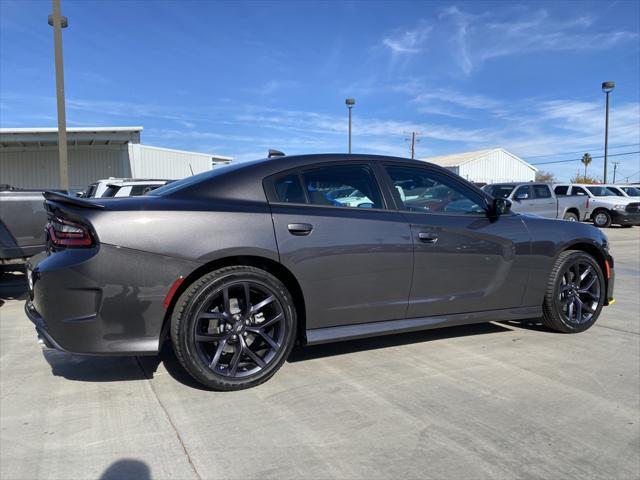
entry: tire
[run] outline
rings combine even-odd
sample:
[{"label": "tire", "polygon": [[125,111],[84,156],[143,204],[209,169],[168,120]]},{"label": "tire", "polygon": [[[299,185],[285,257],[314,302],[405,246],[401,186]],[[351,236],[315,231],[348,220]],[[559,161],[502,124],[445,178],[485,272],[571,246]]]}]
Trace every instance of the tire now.
[{"label": "tire", "polygon": [[171,320],[171,339],[178,360],[188,373],[201,384],[213,390],[226,391],[244,389],[259,385],[272,377],[285,361],[293,347],[296,336],[296,311],[290,293],[278,279],[266,271],[250,266],[232,266],[219,269],[204,275],[189,285],[176,302]]},{"label": "tire", "polygon": [[606,295],[604,275],[597,261],[590,255],[582,251],[568,250],[559,255],[554,264],[548,281],[543,304],[543,313],[542,324],[549,328],[564,333],[576,333],[584,331],[591,327],[596,321],[603,307]]},{"label": "tire", "polygon": [[604,210],[599,210],[595,212],[592,217],[595,225],[600,228],[607,228],[611,226],[612,219],[611,215],[608,211]]},{"label": "tire", "polygon": [[571,212],[566,212],[563,219],[567,221],[577,222],[579,220],[577,215]]}]

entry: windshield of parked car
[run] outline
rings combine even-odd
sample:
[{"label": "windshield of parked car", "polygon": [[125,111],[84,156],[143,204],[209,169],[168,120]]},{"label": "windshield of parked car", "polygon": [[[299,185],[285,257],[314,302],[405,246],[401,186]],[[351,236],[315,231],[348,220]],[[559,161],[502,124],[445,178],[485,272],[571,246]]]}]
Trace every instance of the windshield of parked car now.
[{"label": "windshield of parked car", "polygon": [[590,187],[586,187],[593,195],[597,197],[608,196],[615,196],[615,194],[611,192],[608,188],[600,186],[588,186]]},{"label": "windshield of parked car", "polygon": [[509,196],[515,187],[514,185],[495,185],[486,187],[486,189],[493,197],[506,198]]},{"label": "windshield of parked car", "polygon": [[639,189],[635,187],[620,187],[628,196],[633,197],[640,197],[640,189]]}]

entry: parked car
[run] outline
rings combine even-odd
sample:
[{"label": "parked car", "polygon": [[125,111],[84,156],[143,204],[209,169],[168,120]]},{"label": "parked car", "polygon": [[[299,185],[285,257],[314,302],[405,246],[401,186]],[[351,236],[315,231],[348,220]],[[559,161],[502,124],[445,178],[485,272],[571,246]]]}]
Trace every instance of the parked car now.
[{"label": "parked car", "polygon": [[0,185],[0,265],[25,263],[26,259],[45,250],[45,225],[47,221],[47,216],[44,205],[43,190],[28,190],[12,187],[8,185]]},{"label": "parked car", "polygon": [[624,185],[606,185],[606,188],[610,190],[614,194],[621,197],[630,198],[640,201],[640,189],[636,187]]},{"label": "parked car", "polygon": [[[312,344],[471,323],[537,318],[548,327],[566,333],[582,332],[594,324],[603,307],[613,301],[614,265],[604,233],[590,225],[511,213],[508,200],[489,195],[448,170],[422,161],[367,155],[326,154],[283,157],[239,163],[174,182],[144,196],[121,199],[82,199],[46,192],[50,249],[32,260],[27,270],[30,297],[24,309],[46,345],[79,354],[126,355],[157,354],[166,338],[170,340],[181,364],[197,380],[211,389],[234,390],[258,385],[271,377],[281,366],[295,343]],[[374,205],[369,209],[326,203],[326,196],[312,195],[321,186],[324,193],[349,187],[362,193]],[[404,200],[415,190],[435,191],[442,207],[438,210],[413,210]]]},{"label": "parked car", "polygon": [[550,185],[543,183],[503,183],[487,185],[482,189],[494,196],[509,199],[512,203],[512,210],[521,213],[534,214],[546,218],[562,219],[570,221],[582,221],[586,219],[587,213],[586,202],[585,198],[556,196]]},{"label": "parked car", "polygon": [[587,219],[592,221],[597,226],[601,228],[606,228],[614,224],[625,226],[640,225],[640,202],[635,201],[631,198],[618,197],[606,187],[601,185],[567,184],[555,184],[554,191],[558,197],[569,196],[587,198]]},{"label": "parked car", "polygon": [[121,178],[109,177],[111,178],[99,180],[88,185],[87,189],[83,192],[79,192],[79,197],[84,198],[96,198],[120,196],[135,196],[142,195],[153,189],[172,181],[164,179],[143,179]]}]

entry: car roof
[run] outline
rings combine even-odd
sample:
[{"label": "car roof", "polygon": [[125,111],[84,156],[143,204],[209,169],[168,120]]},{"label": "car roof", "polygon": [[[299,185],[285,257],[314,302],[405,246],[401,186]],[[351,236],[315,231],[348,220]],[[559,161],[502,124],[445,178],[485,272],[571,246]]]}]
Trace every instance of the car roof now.
[{"label": "car roof", "polygon": [[353,162],[391,162],[411,166],[429,167],[447,174],[452,175],[450,171],[429,162],[398,157],[366,154],[328,153],[330,154],[311,154],[273,157],[228,164],[165,186],[151,193],[153,195],[164,195],[179,198],[204,198],[224,201],[229,200],[260,203],[265,203],[265,194],[261,181],[266,177],[290,170],[328,163]]}]

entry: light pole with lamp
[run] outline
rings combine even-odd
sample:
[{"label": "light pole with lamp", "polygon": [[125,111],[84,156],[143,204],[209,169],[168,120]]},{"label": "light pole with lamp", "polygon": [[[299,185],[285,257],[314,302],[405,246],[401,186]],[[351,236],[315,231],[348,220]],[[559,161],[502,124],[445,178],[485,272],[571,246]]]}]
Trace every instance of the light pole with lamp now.
[{"label": "light pole with lamp", "polygon": [[347,98],[345,101],[346,106],[347,104],[349,121],[348,144],[348,153],[351,154],[352,146],[352,109],[355,104],[355,99],[351,98]]},{"label": "light pole with lamp", "polygon": [[604,168],[603,181],[606,185],[607,181],[608,152],[608,137],[609,115],[609,94],[614,90],[615,86],[615,82],[611,81],[607,81],[602,83],[602,90],[606,95],[606,102],[605,125],[605,134],[604,157]]}]

